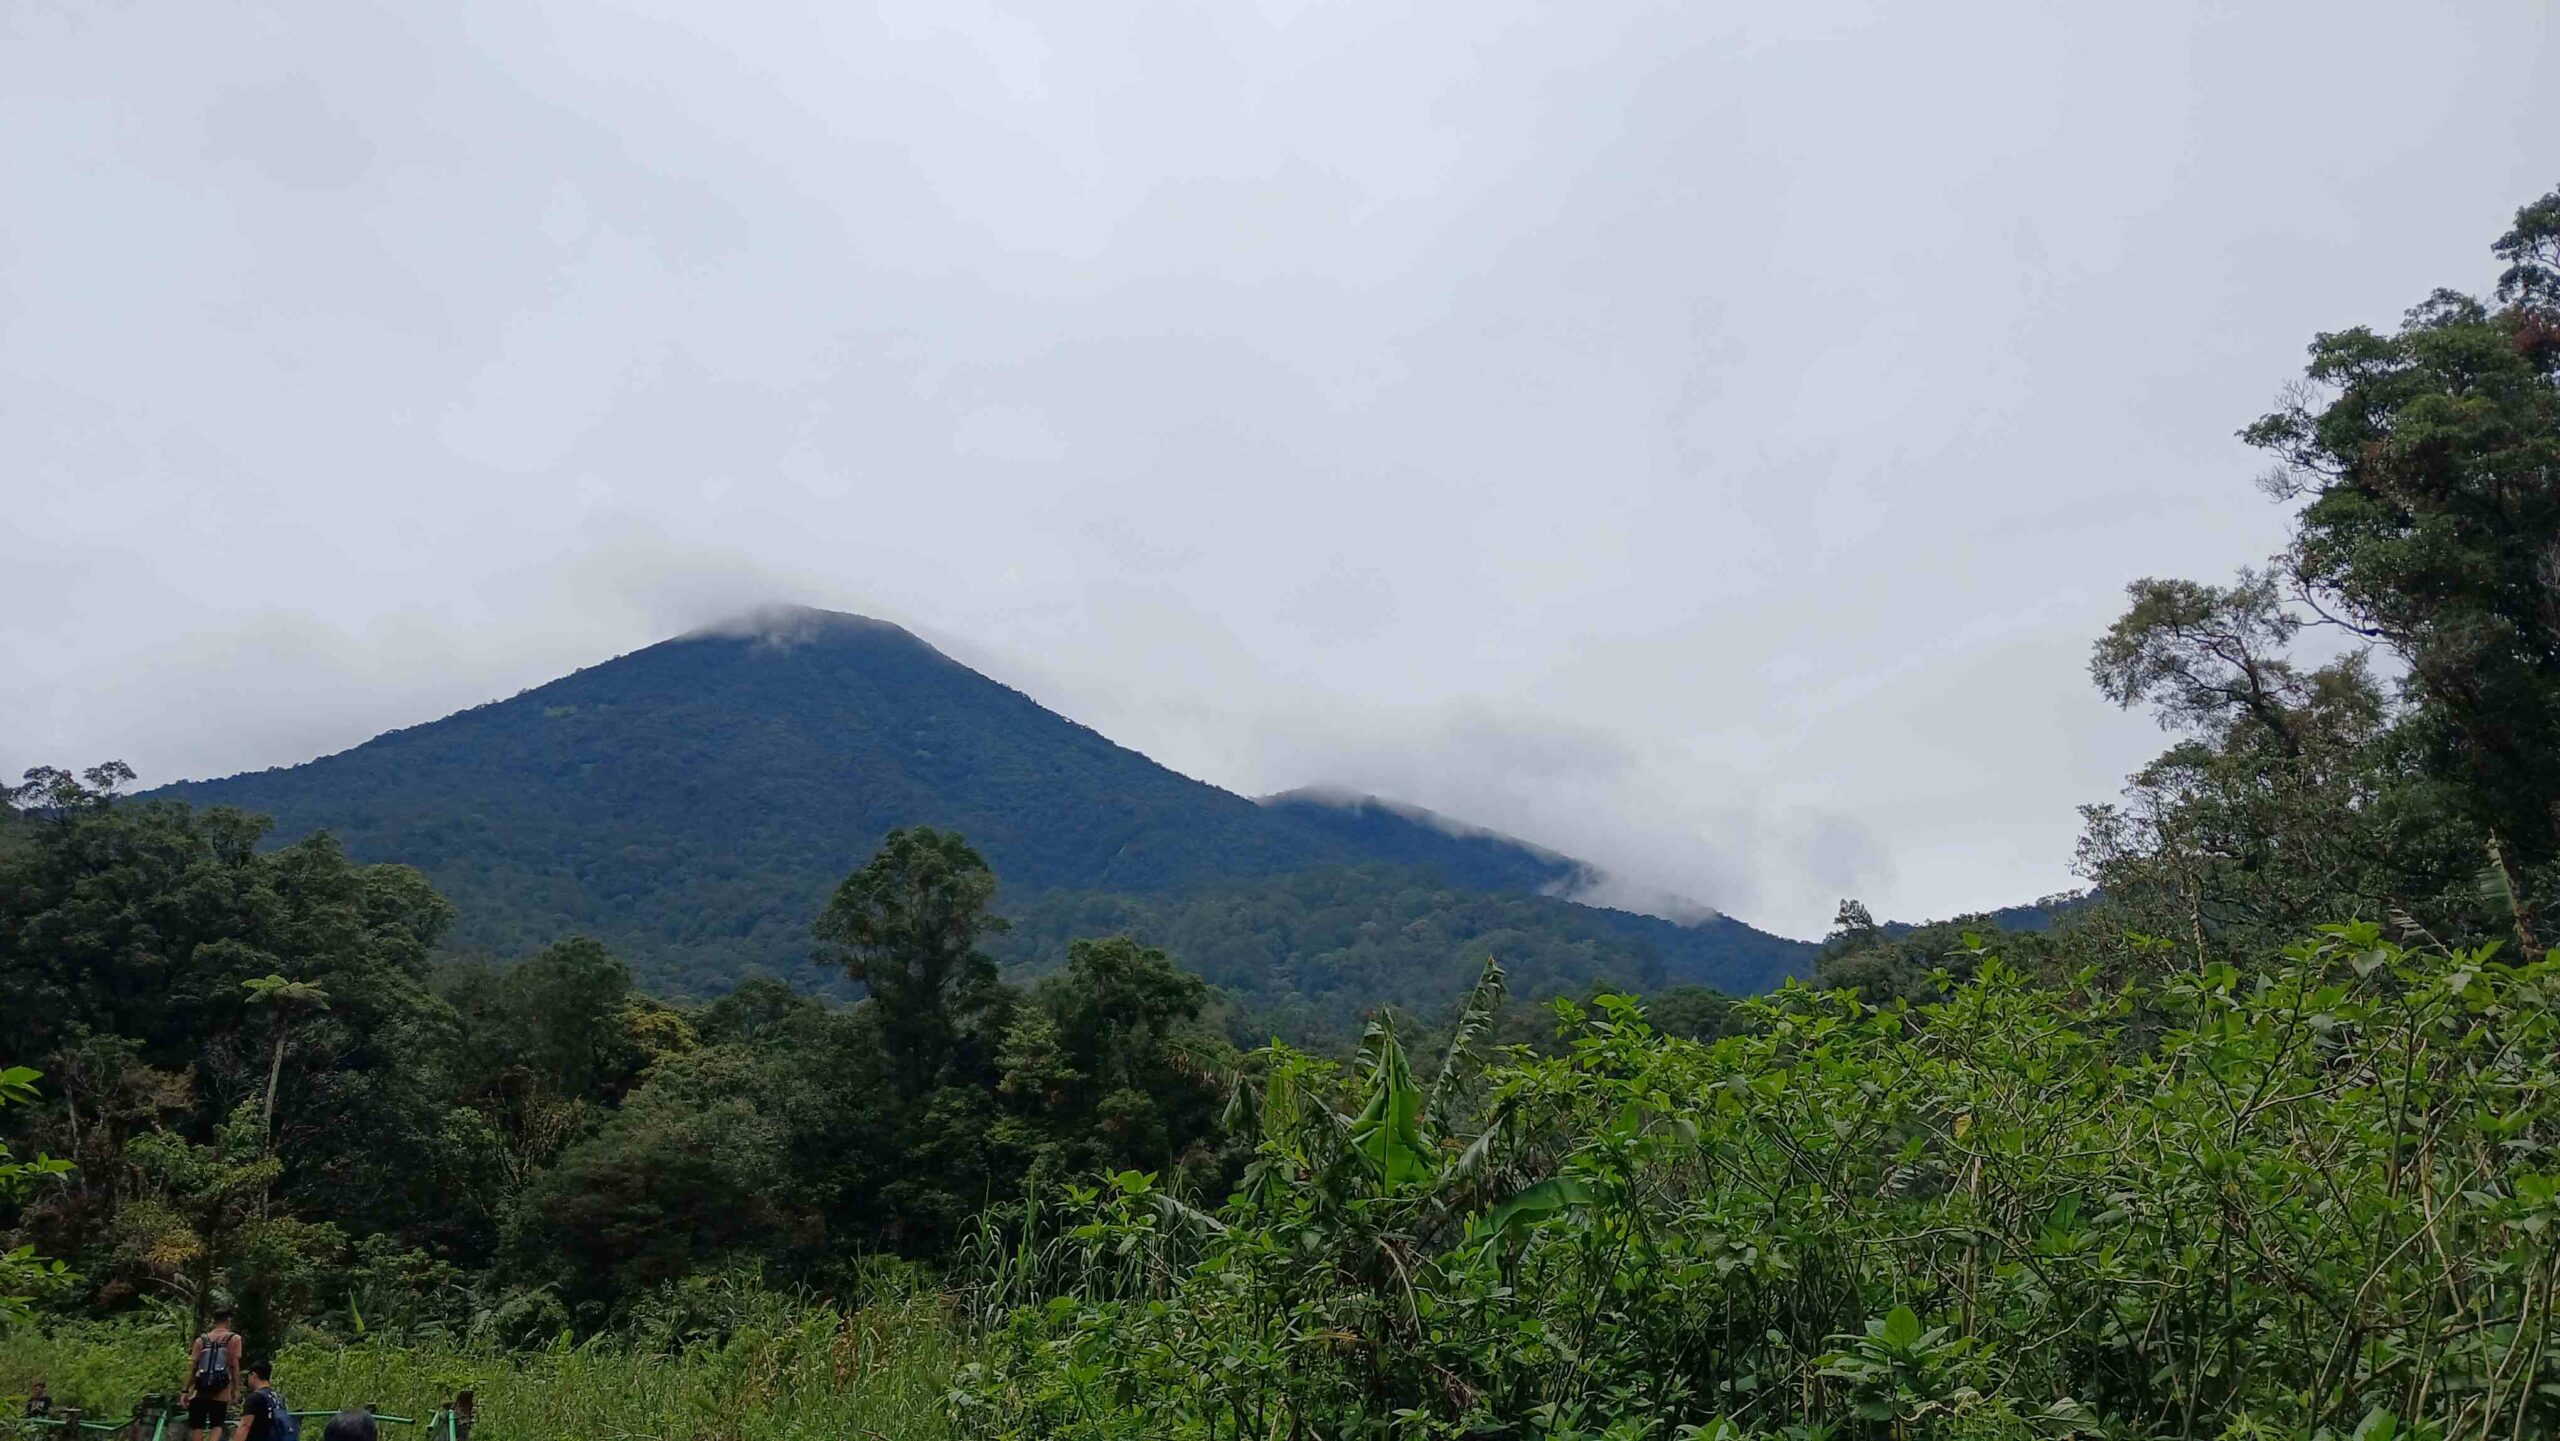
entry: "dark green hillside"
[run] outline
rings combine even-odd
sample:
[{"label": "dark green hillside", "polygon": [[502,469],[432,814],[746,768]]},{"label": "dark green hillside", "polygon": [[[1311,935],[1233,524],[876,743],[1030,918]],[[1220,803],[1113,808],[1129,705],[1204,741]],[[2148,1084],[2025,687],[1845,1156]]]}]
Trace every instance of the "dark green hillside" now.
[{"label": "dark green hillside", "polygon": [[1939,921],[1917,922],[1887,921],[1878,923],[1877,928],[1887,936],[1899,936],[1935,927],[1970,924],[1978,931],[2035,932],[2048,931],[2089,913],[2099,900],[2093,892],[2077,891],[2049,895],[2030,902],[1983,911],[1962,914]]},{"label": "dark green hillside", "polygon": [[[807,977],[809,926],[833,886],[896,826],[929,825],[963,833],[997,868],[1008,906],[1033,895],[1088,894],[1141,898],[1247,891],[1262,882],[1320,867],[1384,863],[1406,868],[1427,891],[1538,892],[1569,887],[1587,874],[1576,862],[1410,809],[1293,794],[1262,804],[1177,774],[957,663],[895,625],[813,610],[768,612],[751,628],[672,639],[492,704],[396,732],[302,766],[169,787],[160,794],[273,815],[279,842],[327,828],[355,859],[417,865],[460,911],[448,944],[462,953],[519,956],[578,932],[603,939],[654,984],[680,992],[712,992],[755,970]],[[1730,987],[1771,973],[1757,958],[1768,946],[1810,951],[1731,925],[1683,939],[1703,973]],[[1631,923],[1556,903],[1537,910],[1574,933],[1608,934]],[[1446,947],[1400,952],[1410,965],[1447,958]],[[1405,897],[1388,910],[1407,917],[1436,903]],[[1293,965],[1296,951],[1266,936],[1266,951]],[[1728,944],[1738,946],[1735,969],[1716,963]]]},{"label": "dark green hillside", "polygon": [[1372,866],[1329,868],[1175,897],[1045,893],[1011,907],[1017,927],[995,943],[1001,957],[1036,966],[1079,936],[1124,933],[1162,948],[1236,998],[1240,1024],[1258,1040],[1274,1033],[1323,1044],[1355,1039],[1364,1012],[1383,1003],[1435,1021],[1452,1011],[1489,956],[1500,961],[1521,997],[1584,994],[1598,986],[1652,992],[1698,983],[1731,993],[1763,990],[1810,970],[1809,947],[1719,917],[1694,926],[1536,896],[1456,889],[1407,868]]},{"label": "dark green hillside", "polygon": [[1261,798],[1262,807],[1371,860],[1427,868],[1478,889],[1568,895],[1600,879],[1590,866],[1504,835],[1465,825],[1425,809],[1379,798],[1310,787]]},{"label": "dark green hillside", "polygon": [[897,626],[806,611],[765,636],[702,635],[670,640],[499,702],[397,732],[303,766],[169,788],[169,795],[272,814],[282,840],[327,827],[360,859],[399,859],[423,868],[460,908],[457,947],[516,954],[576,930],[604,935],[660,975],[718,976],[754,963],[793,965],[807,950],[807,928],[830,886],[902,823],[960,829],[1018,886],[1149,890],[1214,876],[1272,873],[1317,861],[1315,845],[1269,825],[1253,803],[1176,775],[950,660]]}]

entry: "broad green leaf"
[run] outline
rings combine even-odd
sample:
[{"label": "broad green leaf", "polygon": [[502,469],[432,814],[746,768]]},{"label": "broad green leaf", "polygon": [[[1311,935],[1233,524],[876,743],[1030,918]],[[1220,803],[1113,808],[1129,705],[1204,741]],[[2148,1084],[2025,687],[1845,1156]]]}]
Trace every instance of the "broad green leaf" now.
[{"label": "broad green leaf", "polygon": [[1405,1055],[1389,1021],[1374,1025],[1370,1037],[1371,1065],[1363,1091],[1363,1107],[1350,1125],[1351,1142],[1386,1187],[1396,1189],[1420,1183],[1431,1174],[1431,1158],[1419,1128],[1425,1097],[1411,1076]]},{"label": "broad green leaf", "polygon": [[1491,1238],[1508,1239],[1537,1220],[1568,1207],[1589,1205],[1595,1194],[1587,1184],[1575,1178],[1558,1176],[1530,1185],[1497,1207],[1486,1217],[1485,1228]]}]

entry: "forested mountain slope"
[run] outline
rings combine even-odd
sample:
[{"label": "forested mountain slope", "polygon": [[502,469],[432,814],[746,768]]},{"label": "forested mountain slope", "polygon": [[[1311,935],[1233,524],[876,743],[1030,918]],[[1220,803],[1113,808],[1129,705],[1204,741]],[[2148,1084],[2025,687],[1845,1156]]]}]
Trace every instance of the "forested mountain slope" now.
[{"label": "forested mountain slope", "polygon": [[[396,732],[301,766],[171,786],[160,794],[273,815],[282,841],[327,828],[357,860],[416,864],[459,908],[452,948],[500,956],[524,954],[574,932],[603,938],[655,984],[679,991],[711,992],[754,970],[805,976],[809,925],[832,887],[899,825],[958,830],[995,865],[1006,911],[1069,905],[1156,914],[1177,897],[1236,897],[1285,876],[1290,896],[1243,907],[1248,915],[1303,908],[1312,872],[1365,868],[1329,911],[1366,904],[1389,926],[1387,968],[1442,971],[1461,986],[1486,927],[1446,915],[1467,895],[1563,893],[1592,876],[1579,862],[1406,807],[1299,791],[1262,804],[1178,774],[953,661],[900,627],[858,617],[790,609],[733,629],[672,639],[501,701]],[[1811,949],[1725,920],[1697,930],[1546,899],[1524,911],[1539,938],[1600,945],[1612,975],[1654,964],[1732,989],[1763,984]],[[1233,942],[1289,966],[1297,956],[1268,929]]]},{"label": "forested mountain slope", "polygon": [[991,942],[996,955],[1019,965],[1052,964],[1075,938],[1123,933],[1162,949],[1236,999],[1245,1040],[1285,1039],[1348,1050],[1367,1011],[1383,1003],[1435,1022],[1451,1012],[1487,956],[1499,959],[1521,997],[1580,995],[1602,987],[1653,994],[1674,986],[1703,985],[1734,994],[1773,989],[1791,975],[1812,975],[1814,948],[1719,916],[1691,925],[1528,894],[1473,891],[1434,882],[1403,867],[1333,867],[1172,895],[1143,896],[1052,892],[1028,898],[1011,908],[1016,928]]}]

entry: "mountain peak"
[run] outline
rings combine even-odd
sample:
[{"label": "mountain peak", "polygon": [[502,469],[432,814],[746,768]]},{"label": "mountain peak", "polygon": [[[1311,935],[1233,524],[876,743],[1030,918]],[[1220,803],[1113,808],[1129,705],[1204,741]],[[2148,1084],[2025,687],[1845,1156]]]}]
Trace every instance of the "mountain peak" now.
[{"label": "mountain peak", "polygon": [[[298,767],[168,787],[162,794],[270,814],[281,841],[329,829],[352,857],[418,865],[461,909],[450,943],[468,953],[519,955],[570,933],[603,939],[650,977],[690,992],[717,988],[753,968],[786,972],[807,965],[809,925],[833,887],[895,828],[922,825],[959,830],[996,868],[1006,906],[1036,904],[1043,895],[1164,898],[1374,865],[1432,877],[1451,893],[1579,897],[1598,877],[1576,861],[1411,806],[1306,792],[1256,802],[1170,770],[952,659],[902,627],[877,619],[797,605],[762,606],[495,702],[394,732]],[[1664,946],[1725,945],[1724,937],[1655,937]]]},{"label": "mountain peak", "polygon": [[823,639],[857,636],[896,637],[924,645],[913,633],[894,623],[865,616],[790,603],[775,603],[755,607],[694,629],[674,638],[680,641],[716,639],[740,640],[785,650]]}]

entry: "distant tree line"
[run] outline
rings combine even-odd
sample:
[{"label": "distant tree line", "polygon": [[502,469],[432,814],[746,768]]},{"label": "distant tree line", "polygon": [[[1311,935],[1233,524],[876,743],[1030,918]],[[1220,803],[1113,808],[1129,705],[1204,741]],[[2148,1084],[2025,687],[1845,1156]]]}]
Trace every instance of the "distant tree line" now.
[{"label": "distant tree line", "polygon": [[1234,1167],[1213,1126],[1237,1062],[1207,984],[1126,938],[1076,941],[1036,986],[1006,985],[981,947],[996,880],[976,851],[949,832],[901,830],[841,886],[815,927],[827,957],[869,992],[860,1005],[823,1001],[760,978],[709,1004],[674,1006],[636,989],[624,964],[595,941],[571,937],[509,967],[431,959],[452,909],[408,867],[351,864],[325,835],[265,850],[257,817],[117,794],[130,772],[110,764],[80,776],[40,769],[10,795],[0,864],[0,1054],[33,1063],[8,1080],[11,1143],[61,1173],[0,1195],[13,1235],[78,1273],[41,1287],[53,1301],[107,1309],[235,1303],[254,1337],[312,1318],[418,1321],[524,1336],[606,1321],[649,1289],[709,1270],[746,1268],[775,1283],[839,1284],[870,1257],[941,1257],[981,1211],[1068,1176],[1136,1166],[1210,1186]]}]

